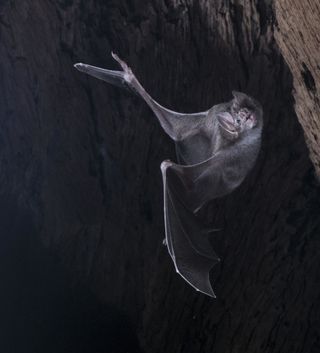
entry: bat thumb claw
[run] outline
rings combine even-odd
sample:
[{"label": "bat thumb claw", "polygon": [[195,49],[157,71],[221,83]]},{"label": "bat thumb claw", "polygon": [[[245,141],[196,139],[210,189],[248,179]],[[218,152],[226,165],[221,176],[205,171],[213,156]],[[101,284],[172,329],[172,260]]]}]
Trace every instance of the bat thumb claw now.
[{"label": "bat thumb claw", "polygon": [[117,54],[115,52],[111,51],[111,55],[113,58],[115,60],[119,62],[119,58]]}]

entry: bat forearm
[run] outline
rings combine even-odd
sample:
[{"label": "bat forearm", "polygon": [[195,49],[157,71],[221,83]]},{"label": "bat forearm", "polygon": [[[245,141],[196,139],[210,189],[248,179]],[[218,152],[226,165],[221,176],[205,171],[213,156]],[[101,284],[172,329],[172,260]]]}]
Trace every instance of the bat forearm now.
[{"label": "bat forearm", "polygon": [[138,80],[134,77],[130,83],[130,87],[132,87],[141,97],[147,104],[156,116],[162,127],[167,134],[174,140],[178,140],[179,136],[179,133],[173,121],[179,119],[176,115],[178,114],[165,108],[155,101],[146,91]]},{"label": "bat forearm", "polygon": [[104,81],[122,87],[124,84],[128,86],[142,97],[142,98],[148,105],[156,116],[165,132],[175,141],[183,140],[183,139],[196,132],[199,125],[200,119],[206,117],[208,112],[205,112],[190,114],[179,113],[166,108],[155,101],[146,91],[133,73],[130,67],[115,54],[113,52],[112,56],[121,66],[123,71],[118,71],[105,69],[81,63],[75,64],[75,66],[78,70]]}]

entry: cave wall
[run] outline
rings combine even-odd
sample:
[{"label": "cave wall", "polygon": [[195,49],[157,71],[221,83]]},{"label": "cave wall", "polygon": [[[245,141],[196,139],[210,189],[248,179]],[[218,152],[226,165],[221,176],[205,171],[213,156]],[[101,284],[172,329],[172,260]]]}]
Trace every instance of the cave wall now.
[{"label": "cave wall", "polygon": [[275,38],[278,44],[282,54],[292,73],[294,80],[294,88],[293,93],[295,101],[295,110],[299,120],[304,130],[307,144],[309,148],[311,160],[312,160],[319,178],[320,175],[320,150],[319,146],[320,134],[320,123],[319,114],[320,108],[319,93],[320,71],[319,60],[320,24],[319,20],[320,16],[320,6],[319,2],[315,0],[297,1],[276,0],[274,6],[277,20],[277,24],[275,32]]},{"label": "cave wall", "polygon": [[[35,226],[43,244],[59,256],[64,267],[75,280],[86,284],[102,302],[121,310],[129,316],[145,352],[203,353],[208,352],[316,352],[319,348],[319,259],[319,188],[315,180],[302,129],[295,114],[292,93],[294,79],[274,39],[275,14],[269,1],[154,0],[150,1],[86,0],[16,2],[8,0],[0,5],[0,86],[1,90],[0,173],[2,193],[9,192],[32,213]],[[164,234],[162,215],[162,186],[159,166],[162,160],[175,157],[173,145],[143,102],[136,97],[73,70],[73,64],[78,61],[115,69],[109,53],[113,50],[126,60],[147,90],[162,104],[172,109],[189,112],[202,110],[231,97],[231,89],[244,91],[256,97],[263,104],[265,124],[261,154],[255,168],[241,187],[223,200],[214,201],[207,209],[208,220],[224,229],[211,240],[223,262],[213,270],[212,278],[218,299],[214,300],[196,292],[177,276],[162,241]]]}]

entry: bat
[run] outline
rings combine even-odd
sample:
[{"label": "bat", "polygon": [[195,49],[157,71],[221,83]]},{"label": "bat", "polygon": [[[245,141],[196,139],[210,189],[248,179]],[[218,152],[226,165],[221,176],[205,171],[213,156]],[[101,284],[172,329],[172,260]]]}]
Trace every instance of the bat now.
[{"label": "bat", "polygon": [[209,274],[213,266],[219,262],[219,258],[213,250],[208,237],[210,231],[203,223],[197,215],[199,210],[211,200],[222,197],[230,193],[238,187],[252,168],[259,153],[263,123],[263,111],[259,102],[244,93],[233,91],[233,98],[228,102],[216,105],[206,111],[191,114],[175,112],[162,106],[149,95],[137,79],[128,65],[112,52],[112,57],[121,65],[121,71],[110,70],[80,63],[73,65],[80,71],[117,86],[129,88],[141,96],[151,109],[158,119],[163,129],[174,142],[176,147],[177,163],[167,160],[161,162],[161,169],[163,181],[164,203],[165,244],[172,259],[177,273],[195,289],[210,296],[215,297],[210,281]]}]

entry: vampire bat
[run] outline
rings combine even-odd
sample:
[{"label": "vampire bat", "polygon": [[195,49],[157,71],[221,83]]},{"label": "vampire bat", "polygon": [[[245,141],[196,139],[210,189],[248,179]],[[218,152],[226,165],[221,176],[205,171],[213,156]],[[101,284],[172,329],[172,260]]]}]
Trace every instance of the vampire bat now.
[{"label": "vampire bat", "polygon": [[197,212],[210,200],[222,197],[231,192],[240,185],[254,164],[259,151],[263,123],[262,116],[262,109],[259,103],[251,97],[243,93],[233,92],[233,99],[229,102],[216,105],[206,111],[190,114],[175,112],[160,105],[147,93],[125,62],[120,59],[116,54],[112,53],[113,58],[120,64],[122,71],[104,69],[80,63],[74,65],[78,70],[115,85],[130,88],[143,98],[157,117],[162,127],[175,143],[178,164],[168,160],[162,162],[161,167],[164,189],[164,206],[165,242],[177,272],[194,288],[210,296],[215,296],[210,283],[209,272],[214,265],[219,262],[219,258],[212,249],[208,237],[209,231],[197,216]]}]

